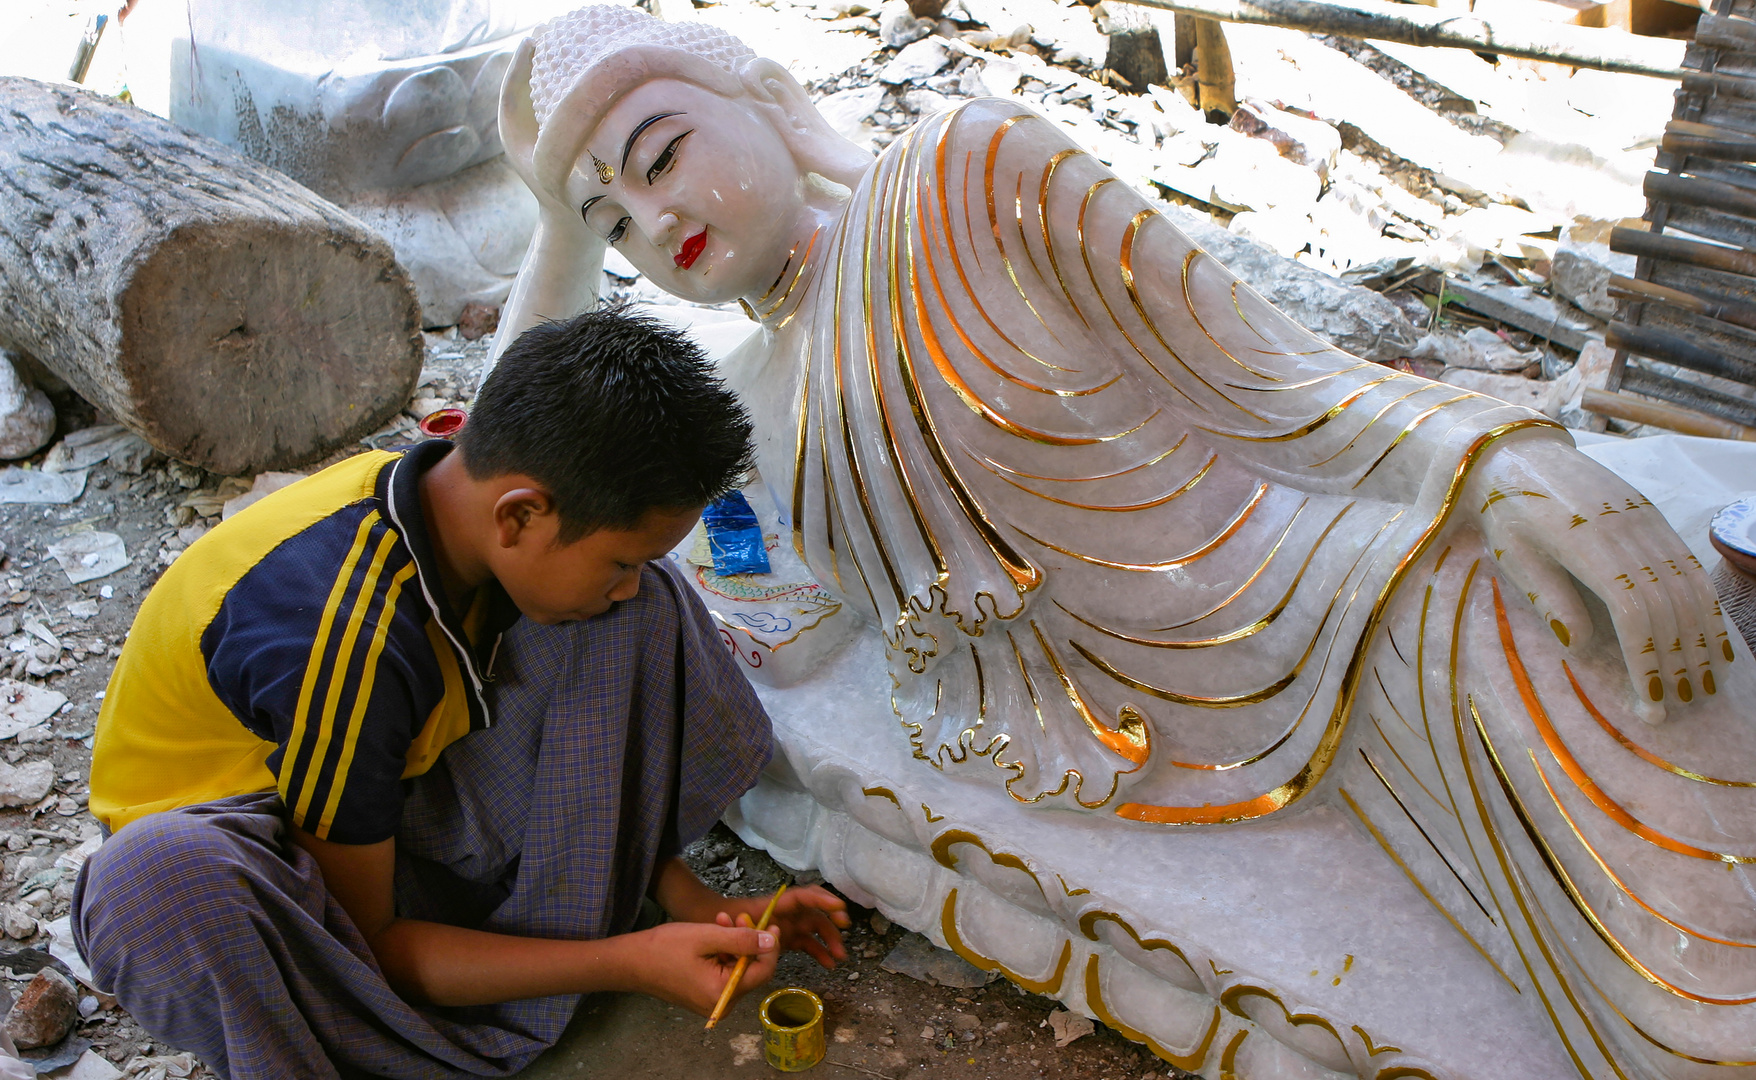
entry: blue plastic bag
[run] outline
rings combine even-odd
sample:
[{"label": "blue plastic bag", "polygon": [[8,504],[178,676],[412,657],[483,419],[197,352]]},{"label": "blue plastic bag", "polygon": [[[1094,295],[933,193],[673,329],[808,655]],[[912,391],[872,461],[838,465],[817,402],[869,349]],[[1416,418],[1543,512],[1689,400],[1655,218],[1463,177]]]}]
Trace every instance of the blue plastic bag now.
[{"label": "blue plastic bag", "polygon": [[741,492],[734,491],[708,505],[702,516],[716,573],[723,576],[772,572],[760,525],[754,512]]}]

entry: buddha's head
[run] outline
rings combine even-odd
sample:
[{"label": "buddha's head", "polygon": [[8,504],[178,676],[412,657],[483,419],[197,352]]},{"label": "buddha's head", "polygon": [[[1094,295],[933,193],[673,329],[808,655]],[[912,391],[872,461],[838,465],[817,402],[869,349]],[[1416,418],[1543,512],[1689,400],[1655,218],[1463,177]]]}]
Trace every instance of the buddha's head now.
[{"label": "buddha's head", "polygon": [[872,158],[834,132],[787,70],[720,30],[700,23],[667,23],[628,7],[597,5],[582,8],[536,28],[521,46],[509,71],[501,100],[501,131],[509,159],[539,199],[547,230],[581,229],[616,248],[654,284],[680,297],[701,302],[721,302],[764,292],[786,265],[797,234],[824,201],[854,183]]}]

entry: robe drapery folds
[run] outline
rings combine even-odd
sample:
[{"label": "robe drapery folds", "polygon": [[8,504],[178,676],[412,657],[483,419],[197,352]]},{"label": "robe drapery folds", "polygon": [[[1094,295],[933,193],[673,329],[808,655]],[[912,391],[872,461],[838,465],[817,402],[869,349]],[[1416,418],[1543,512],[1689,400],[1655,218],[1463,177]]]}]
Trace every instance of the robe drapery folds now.
[{"label": "robe drapery folds", "polygon": [[[1582,1076],[1724,1076],[1756,1061],[1756,885],[1756,733],[1748,722],[1749,664],[1729,667],[1717,694],[1657,730],[1638,722],[1607,617],[1595,618],[1606,645],[1577,656],[1559,650],[1544,620],[1502,579],[1468,509],[1452,514],[1472,468],[1502,436],[1568,437],[1532,411],[1362,361],[1322,343],[1248,289],[1053,124],[1007,101],[986,99],[921,123],[890,147],[852,195],[843,219],[801,246],[802,266],[764,312],[791,395],[784,433],[768,432],[762,470],[791,514],[792,541],[822,583],[871,614],[887,642],[895,709],[918,757],[940,769],[988,770],[1016,799],[1180,827],[1251,821],[1296,804],[1321,784],[1360,825],[1482,957],[1481,973],[1545,1011]],[[1604,507],[1601,528],[1651,506]]]},{"label": "robe drapery folds", "polygon": [[[808,359],[796,391],[794,460],[764,470],[790,504],[794,543],[820,581],[871,613],[888,642],[895,708],[919,757],[938,765],[996,769],[1014,798],[1177,825],[1257,819],[1292,803],[1319,783],[1336,757],[1371,639],[1395,587],[1438,534],[1471,464],[1498,435],[1550,423],[1533,412],[1363,361],[1324,344],[1248,289],[1051,122],[1003,100],[982,100],[919,124],[880,157],[835,227],[813,238],[803,256],[812,294],[790,318],[809,318]],[[1127,796],[1151,772],[1154,802]]]}]

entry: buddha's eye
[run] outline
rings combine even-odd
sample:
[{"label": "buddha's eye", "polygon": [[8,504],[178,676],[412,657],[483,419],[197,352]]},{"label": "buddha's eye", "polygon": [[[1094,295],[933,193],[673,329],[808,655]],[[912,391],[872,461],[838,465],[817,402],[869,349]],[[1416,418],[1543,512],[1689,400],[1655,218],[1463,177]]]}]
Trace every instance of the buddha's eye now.
[{"label": "buddha's eye", "polygon": [[677,151],[685,138],[692,133],[692,129],[675,137],[669,142],[655,159],[645,175],[649,186],[674,163]]},{"label": "buddha's eye", "polygon": [[630,218],[626,217],[621,217],[609,233],[606,238],[611,243],[615,243],[624,238]]}]

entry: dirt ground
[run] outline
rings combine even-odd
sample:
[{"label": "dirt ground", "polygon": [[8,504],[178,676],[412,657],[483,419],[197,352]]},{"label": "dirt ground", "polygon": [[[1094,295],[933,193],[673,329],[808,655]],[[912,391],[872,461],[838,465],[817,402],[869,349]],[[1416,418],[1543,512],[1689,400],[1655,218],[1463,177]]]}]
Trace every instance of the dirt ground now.
[{"label": "dirt ground", "polygon": [[[35,951],[20,957],[9,951],[48,948],[47,924],[66,914],[76,873],[67,856],[99,831],[86,807],[91,735],[113,662],[141,600],[178,554],[219,520],[221,498],[247,486],[157,457],[133,475],[106,461],[91,468],[83,495],[69,505],[0,504],[0,675],[63,693],[69,701],[45,726],[0,741],[0,756],[12,765],[48,759],[56,771],[53,791],[32,806],[0,810],[0,931],[0,984],[17,994],[29,980]],[[785,958],[774,985],[809,987],[826,1001],[829,1054],[817,1071],[848,1077],[932,1076],[1112,1080],[1184,1075],[1103,1026],[1059,1050],[1045,1021],[1057,1005],[999,980],[977,990],[942,987],[881,970],[881,961],[906,933],[900,926],[875,932],[870,913],[856,908],[848,963],[828,973],[799,953]],[[525,1073],[531,1078],[748,1077],[770,1072],[760,1055],[757,992],[744,998],[714,1032],[703,1032],[699,1018],[642,996],[588,998],[563,1042]],[[82,988],[97,1010],[72,1033],[132,1077],[209,1076],[204,1068],[154,1040],[109,1000]],[[792,875],[721,827],[688,855],[708,883],[732,895],[768,893]],[[488,341],[464,342],[453,332],[429,335],[427,366],[415,397],[462,403],[468,400]],[[75,533],[96,530],[121,536],[131,560],[127,567],[97,580],[73,585],[46,548]],[[54,394],[60,423],[57,439],[106,420],[68,390]],[[405,417],[365,442],[391,447],[420,437]],[[58,648],[26,629],[29,623],[49,632]]]}]

